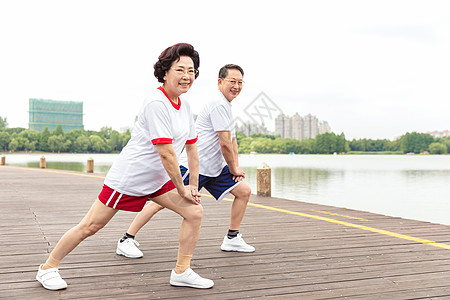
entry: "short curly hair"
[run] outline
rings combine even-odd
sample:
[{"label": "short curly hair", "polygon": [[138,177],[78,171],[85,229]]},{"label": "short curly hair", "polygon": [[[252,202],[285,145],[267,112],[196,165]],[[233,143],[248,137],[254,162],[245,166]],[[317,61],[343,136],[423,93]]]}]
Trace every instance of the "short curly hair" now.
[{"label": "short curly hair", "polygon": [[160,55],[157,62],[154,65],[154,74],[160,83],[164,83],[164,77],[166,73],[171,67],[173,62],[178,61],[181,56],[187,56],[191,58],[194,63],[194,67],[197,71],[195,78],[197,78],[199,74],[198,69],[200,64],[200,60],[198,52],[194,48],[193,46],[187,43],[178,43],[164,50]]}]

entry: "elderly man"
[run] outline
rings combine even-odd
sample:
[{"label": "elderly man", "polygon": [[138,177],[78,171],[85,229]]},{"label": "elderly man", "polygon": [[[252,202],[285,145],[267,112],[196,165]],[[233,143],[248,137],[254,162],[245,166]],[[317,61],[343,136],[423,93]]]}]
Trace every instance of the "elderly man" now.
[{"label": "elderly man", "polygon": [[[230,193],[235,197],[232,205],[230,223],[228,233],[224,238],[220,249],[224,251],[254,252],[255,248],[246,243],[239,232],[240,225],[243,219],[251,192],[250,187],[244,182],[245,172],[239,167],[237,143],[233,123],[233,118],[231,108],[231,103],[242,91],[244,71],[239,65],[228,64],[220,68],[218,82],[218,92],[214,99],[206,104],[197,118],[195,126],[198,137],[197,145],[200,164],[199,169],[199,191],[203,186],[218,202]],[[138,258],[144,255],[137,247],[138,243],[134,238],[138,231],[163,207],[151,201],[136,217],[125,234],[118,242],[116,253],[131,258]],[[184,151],[180,158],[180,170],[185,184],[189,184],[189,174],[187,156]]]}]

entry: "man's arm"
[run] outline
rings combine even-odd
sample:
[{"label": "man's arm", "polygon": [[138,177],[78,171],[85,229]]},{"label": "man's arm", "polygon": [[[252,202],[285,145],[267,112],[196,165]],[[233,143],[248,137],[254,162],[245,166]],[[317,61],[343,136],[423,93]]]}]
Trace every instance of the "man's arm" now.
[{"label": "man's arm", "polygon": [[218,131],[219,140],[221,148],[222,153],[230,169],[230,173],[237,177],[245,177],[245,172],[240,168],[238,163],[237,144],[236,140],[232,141],[230,131]]}]

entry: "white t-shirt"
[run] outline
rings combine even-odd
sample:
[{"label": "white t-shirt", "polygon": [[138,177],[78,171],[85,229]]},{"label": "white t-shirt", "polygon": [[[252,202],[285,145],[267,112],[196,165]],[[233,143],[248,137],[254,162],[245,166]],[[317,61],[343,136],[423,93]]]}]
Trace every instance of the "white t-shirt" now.
[{"label": "white t-shirt", "polygon": [[107,186],[121,193],[133,196],[143,196],[148,195],[160,189],[170,179],[166,171],[163,166],[155,145],[159,143],[171,143],[178,157],[186,143],[196,143],[196,136],[194,123],[189,103],[179,98],[179,105],[175,105],[165,94],[161,86],[151,97],[146,99],[138,115],[138,119],[132,132],[131,138],[127,144],[123,149],[107,174],[104,182]]},{"label": "white t-shirt", "polygon": [[[215,98],[215,99],[207,103],[197,117],[195,124],[195,128],[198,135],[198,139],[197,143],[199,159],[199,174],[211,177],[215,177],[219,175],[226,163],[222,153],[217,131],[231,131],[231,137],[235,137],[234,123],[231,104],[219,90]],[[188,168],[187,155],[184,150],[179,159],[181,165]]]}]

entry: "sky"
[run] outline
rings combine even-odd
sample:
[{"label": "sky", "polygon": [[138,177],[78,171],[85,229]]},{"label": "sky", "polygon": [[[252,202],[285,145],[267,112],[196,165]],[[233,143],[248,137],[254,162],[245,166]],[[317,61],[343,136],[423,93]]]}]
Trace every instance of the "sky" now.
[{"label": "sky", "polygon": [[[243,120],[258,109],[261,114],[257,119],[273,130],[275,113],[311,115],[328,122],[333,132],[345,134],[346,138],[394,139],[408,132],[423,132],[450,129],[450,1],[383,0],[373,1],[285,1],[248,0],[244,1],[118,1],[112,0],[42,1],[0,0],[0,117],[6,117],[9,127],[28,127],[29,98],[75,101],[83,101],[85,130],[98,130],[105,126],[118,130],[132,126],[142,102],[151,91],[160,85],[153,75],[153,66],[162,50],[176,43],[183,42],[191,43],[200,54],[200,74],[189,92],[184,95],[195,113],[216,94],[218,69],[228,63],[238,64],[245,70],[243,92],[233,102],[234,114]],[[275,109],[263,115],[263,106]],[[257,96],[264,92],[264,100]]]}]

